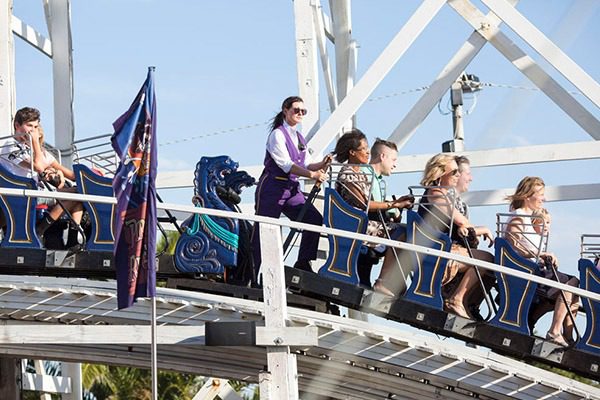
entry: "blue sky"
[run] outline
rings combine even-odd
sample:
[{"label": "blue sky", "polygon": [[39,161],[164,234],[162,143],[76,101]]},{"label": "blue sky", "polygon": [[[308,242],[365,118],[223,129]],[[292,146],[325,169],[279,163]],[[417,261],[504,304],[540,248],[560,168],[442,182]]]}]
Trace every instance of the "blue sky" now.
[{"label": "blue sky", "polygon": [[[257,165],[263,160],[266,125],[216,135],[212,133],[266,122],[275,114],[284,98],[297,92],[293,12],[293,1],[273,0],[205,1],[111,0],[93,1],[72,1],[72,27],[73,41],[76,139],[111,132],[111,124],[129,105],[144,80],[148,65],[156,66],[160,170],[192,169],[201,156],[228,154],[242,165]],[[479,93],[475,108],[465,119],[466,149],[479,149],[524,145],[592,140],[555,105],[538,91],[490,87]],[[429,84],[472,31],[465,21],[446,5],[371,96],[387,96],[366,104],[358,111],[358,125],[370,138],[387,137],[422,93],[400,94]],[[599,36],[600,3],[593,1],[538,0],[522,2],[517,8],[597,81],[600,77]],[[359,46],[359,78],[419,5],[421,0],[354,0],[352,4],[353,36]],[[472,190],[512,187],[525,175],[540,175],[551,185],[597,182],[598,160],[592,161],[475,169]],[[49,138],[53,137],[51,64],[48,58],[16,38],[17,106],[37,106],[42,112],[44,125]],[[551,245],[568,273],[576,274],[579,234],[597,232],[599,200],[548,204],[555,221]],[[504,85],[534,87],[508,61],[488,44],[466,71],[478,75],[482,82]],[[451,138],[451,117],[434,110],[400,154],[433,153],[439,151],[441,142]],[[14,14],[46,35],[42,5],[38,0],[15,0]],[[505,207],[485,207],[473,211],[472,222],[493,226],[495,213],[507,211]],[[392,179],[391,190],[403,194],[407,186],[418,182],[419,175],[409,174]],[[165,200],[188,204],[192,190],[163,192]],[[507,28],[503,30],[539,62],[540,57]],[[581,96],[577,97],[598,118],[600,112]],[[203,138],[174,144],[166,144],[191,136]],[[323,117],[328,114],[326,99],[324,95],[321,107]],[[550,70],[553,77],[565,82],[555,71]],[[476,1],[476,5],[486,13],[486,8]],[[470,108],[472,101],[468,99],[464,108]]]}]

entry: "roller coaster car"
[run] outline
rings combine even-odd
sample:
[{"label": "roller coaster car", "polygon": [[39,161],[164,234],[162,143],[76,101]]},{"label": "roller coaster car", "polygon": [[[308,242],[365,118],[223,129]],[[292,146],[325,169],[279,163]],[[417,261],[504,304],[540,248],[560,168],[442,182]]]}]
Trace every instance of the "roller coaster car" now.
[{"label": "roller coaster car", "polygon": [[[244,283],[251,279],[252,259],[249,247],[250,224],[233,219],[194,214],[183,222],[184,231],[176,243],[174,258],[175,269],[182,273],[196,275],[223,275],[226,280]],[[239,165],[226,155],[216,157],[202,157],[196,166],[194,182],[194,201],[195,206],[228,211],[239,211],[235,205],[240,201],[239,196],[244,187],[252,186],[256,181],[244,171],[236,171]],[[244,257],[237,257],[240,252]]]},{"label": "roller coaster car", "polygon": [[[22,264],[29,266],[44,267],[46,256],[42,244],[35,231],[36,221],[36,198],[6,195],[0,195],[0,207],[4,220],[2,241],[0,245],[2,249],[2,256],[0,260],[0,264],[13,266]],[[5,188],[37,190],[37,182],[33,179],[14,175],[0,164],[0,186]]]}]

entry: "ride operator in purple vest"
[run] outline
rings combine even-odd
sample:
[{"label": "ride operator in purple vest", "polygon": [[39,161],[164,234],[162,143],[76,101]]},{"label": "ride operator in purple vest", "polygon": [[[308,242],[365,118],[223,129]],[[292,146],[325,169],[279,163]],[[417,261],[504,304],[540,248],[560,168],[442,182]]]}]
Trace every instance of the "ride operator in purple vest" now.
[{"label": "ride operator in purple vest", "polygon": [[[305,203],[306,199],[300,188],[298,177],[306,177],[321,183],[328,178],[325,170],[331,161],[331,156],[327,155],[321,162],[310,163],[310,156],[307,152],[306,139],[297,129],[307,111],[301,98],[296,95],[285,99],[281,107],[281,111],[272,119],[271,132],[267,140],[264,162],[264,169],[259,180],[255,195],[255,207],[256,215],[279,218],[282,213],[292,220],[296,221]],[[297,260],[294,267],[311,271],[311,260],[316,260],[319,238],[319,234],[315,232],[303,231]],[[252,239],[255,269],[258,275],[261,260],[259,231],[257,222],[253,228]],[[322,216],[312,204],[308,204],[302,222],[317,225],[322,225]]]}]

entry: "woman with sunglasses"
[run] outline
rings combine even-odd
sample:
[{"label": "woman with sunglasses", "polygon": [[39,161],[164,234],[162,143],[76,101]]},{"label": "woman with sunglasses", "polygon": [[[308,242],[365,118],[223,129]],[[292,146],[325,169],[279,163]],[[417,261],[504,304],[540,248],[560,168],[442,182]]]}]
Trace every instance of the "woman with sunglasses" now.
[{"label": "woman with sunglasses", "polygon": [[[310,163],[310,156],[307,151],[306,141],[304,137],[297,129],[307,111],[301,98],[297,96],[292,96],[285,99],[282,104],[281,109],[273,119],[266,145],[266,151],[264,159],[264,169],[259,180],[255,195],[255,209],[256,215],[278,218],[282,213],[292,220],[297,220],[306,200],[300,188],[298,177],[308,178],[320,183],[327,179],[326,169],[331,160],[331,155],[326,156],[321,162]],[[319,233],[306,231],[302,235],[297,261],[293,267],[312,271],[310,261],[316,259],[319,239]],[[317,225],[322,225],[322,216],[313,205],[308,204],[301,222]],[[258,223],[254,226],[252,237],[255,270],[258,274],[261,261]]]},{"label": "woman with sunglasses", "polygon": [[[441,153],[431,158],[426,165],[421,185],[427,187],[420,203],[418,212],[428,224],[449,235],[452,241],[451,253],[459,254],[468,257],[469,253],[466,247],[464,238],[468,237],[470,228],[474,230],[477,235],[481,235],[493,242],[493,238],[470,223],[467,217],[460,212],[452,203],[456,194],[450,191],[455,191],[461,174],[454,155],[445,153]],[[450,297],[446,298],[444,302],[445,310],[465,318],[471,318],[463,304],[464,298],[478,283],[476,272],[472,266],[452,260],[448,260],[442,280],[442,286],[451,282],[458,273],[465,273],[459,284]],[[451,224],[452,232],[448,231]]]}]

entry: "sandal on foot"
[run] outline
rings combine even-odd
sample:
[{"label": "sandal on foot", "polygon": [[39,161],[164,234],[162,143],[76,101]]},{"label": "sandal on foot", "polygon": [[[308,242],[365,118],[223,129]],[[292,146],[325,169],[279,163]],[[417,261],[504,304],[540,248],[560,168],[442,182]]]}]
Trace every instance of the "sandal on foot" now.
[{"label": "sandal on foot", "polygon": [[446,299],[444,302],[444,311],[452,313],[466,319],[471,319],[470,315],[469,315],[464,306],[461,302],[450,299]]},{"label": "sandal on foot", "polygon": [[390,290],[384,286],[383,281],[382,279],[377,279],[374,284],[373,286],[373,290],[379,293],[386,295],[386,296],[395,297],[395,294]]},{"label": "sandal on foot", "polygon": [[564,347],[568,347],[569,345],[565,339],[562,334],[558,333],[560,334],[555,335],[550,332],[547,332],[546,336],[546,340],[547,340],[553,343]]}]

